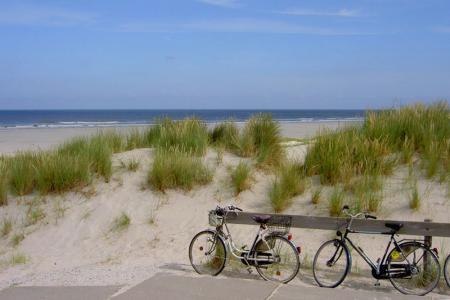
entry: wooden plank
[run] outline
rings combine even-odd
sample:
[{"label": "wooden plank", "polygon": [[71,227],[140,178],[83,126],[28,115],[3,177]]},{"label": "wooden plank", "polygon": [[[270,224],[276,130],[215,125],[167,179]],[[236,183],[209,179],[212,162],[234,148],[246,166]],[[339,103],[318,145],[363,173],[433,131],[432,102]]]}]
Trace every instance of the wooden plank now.
[{"label": "wooden plank", "polygon": [[[450,237],[450,223],[415,222],[411,221],[357,219],[353,219],[352,230],[375,232],[388,232],[391,230],[385,226],[388,223],[403,224],[403,227],[399,230],[398,234],[406,235],[427,236],[431,236]],[[344,229],[347,224],[348,218],[319,217],[299,215],[284,215],[292,218],[292,227],[309,229],[330,230],[337,230]],[[237,213],[229,213],[227,217],[227,222],[231,224],[235,224],[256,225],[255,221],[251,218],[256,215],[269,215],[280,216],[276,214],[266,214],[246,212],[239,212]]]}]

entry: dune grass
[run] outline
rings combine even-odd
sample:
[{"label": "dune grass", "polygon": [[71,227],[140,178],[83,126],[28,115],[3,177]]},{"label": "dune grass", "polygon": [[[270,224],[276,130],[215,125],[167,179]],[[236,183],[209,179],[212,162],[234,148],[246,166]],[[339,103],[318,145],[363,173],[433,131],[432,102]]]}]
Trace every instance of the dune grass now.
[{"label": "dune grass", "polygon": [[332,192],[329,199],[329,215],[332,216],[340,216],[342,211],[345,195],[344,191],[340,188],[339,187],[335,187]]},{"label": "dune grass", "polygon": [[295,162],[285,162],[280,168],[276,177],[271,186],[269,190],[269,198],[271,205],[275,212],[281,212],[288,208],[292,203],[292,198],[303,193],[305,191],[306,187],[304,168],[303,166]]},{"label": "dune grass", "polygon": [[35,183],[35,171],[34,166],[39,155],[31,152],[18,152],[13,158],[8,160],[9,177],[9,181],[10,187],[13,193],[19,196],[22,196],[30,193],[33,191]]},{"label": "dune grass", "polygon": [[250,118],[246,124],[243,130],[239,145],[242,156],[255,156],[258,167],[275,168],[281,165],[284,160],[284,151],[281,142],[281,136],[279,124],[273,120],[270,114],[257,114]]},{"label": "dune grass", "polygon": [[239,130],[234,122],[230,121],[232,120],[217,124],[209,133],[209,139],[211,144],[215,146],[221,147],[231,152],[236,153],[238,149],[239,135]]},{"label": "dune grass", "polygon": [[131,220],[129,216],[124,212],[122,212],[118,217],[113,220],[111,228],[111,231],[118,232],[120,232],[128,228],[130,224]]},{"label": "dune grass", "polygon": [[326,131],[319,134],[307,154],[305,163],[309,175],[320,175],[321,182],[327,184],[335,184],[341,182],[345,182],[355,176],[364,175],[373,175],[378,176],[390,174],[395,166],[400,162],[409,162],[416,152],[424,162],[423,166],[430,178],[436,174],[442,172],[448,173],[450,168],[450,149],[449,145],[450,129],[450,123],[448,118],[450,111],[447,102],[439,102],[427,106],[420,104],[378,112],[369,112],[366,117],[364,123],[361,127],[349,127],[334,132]]},{"label": "dune grass", "polygon": [[251,185],[251,168],[247,163],[241,162],[232,170],[231,175],[231,180],[235,195],[239,194],[243,191],[249,189]]},{"label": "dune grass", "polygon": [[411,189],[409,199],[409,207],[413,210],[419,210],[421,206],[421,200],[420,193],[419,193],[417,181],[414,181],[411,185]]},{"label": "dune grass", "polygon": [[20,253],[15,253],[17,254],[13,254],[11,258],[11,263],[12,265],[25,264],[27,261],[27,259],[25,255]]},{"label": "dune grass", "polygon": [[132,128],[125,137],[125,149],[128,150],[132,150],[138,148],[142,148],[149,147],[150,145],[147,137],[145,132],[144,131],[137,128]]},{"label": "dune grass", "polygon": [[69,156],[56,152],[54,153],[46,153],[41,155],[35,166],[35,180],[36,188],[41,194],[45,195],[51,193],[61,193],[85,186],[90,183],[89,160],[84,156]]},{"label": "dune grass", "polygon": [[15,233],[11,239],[11,244],[13,247],[17,247],[25,238],[25,237],[23,233],[16,233],[16,235]]},{"label": "dune grass", "polygon": [[320,201],[322,193],[322,189],[318,188],[316,189],[312,192],[311,201],[312,203],[317,205]]},{"label": "dune grass", "polygon": [[33,206],[30,207],[26,215],[26,226],[29,226],[37,224],[38,222],[46,217],[46,215],[44,211],[41,207],[33,205]]},{"label": "dune grass", "polygon": [[131,159],[126,162],[121,161],[121,166],[131,172],[135,172],[139,169],[140,163],[138,160],[134,159]]},{"label": "dune grass", "polygon": [[0,234],[3,237],[7,236],[12,230],[12,224],[13,226],[11,219],[7,218],[4,218],[1,225]]},{"label": "dune grass", "polygon": [[212,172],[204,164],[201,158],[191,155],[181,150],[174,149],[168,150],[162,149],[158,149],[155,154],[153,163],[148,175],[148,183],[154,190],[163,191],[174,188],[180,188],[186,190],[191,190],[196,185],[202,185],[208,183],[212,180]]},{"label": "dune grass", "polygon": [[158,121],[147,133],[147,138],[155,148],[167,150],[175,149],[198,156],[203,156],[206,152],[208,144],[208,131],[205,123],[198,119],[194,118],[187,118],[180,121],[173,121],[169,119],[163,119]]},{"label": "dune grass", "polygon": [[3,206],[8,204],[8,178],[9,178],[7,169],[6,164],[3,160],[0,160],[0,206]]}]

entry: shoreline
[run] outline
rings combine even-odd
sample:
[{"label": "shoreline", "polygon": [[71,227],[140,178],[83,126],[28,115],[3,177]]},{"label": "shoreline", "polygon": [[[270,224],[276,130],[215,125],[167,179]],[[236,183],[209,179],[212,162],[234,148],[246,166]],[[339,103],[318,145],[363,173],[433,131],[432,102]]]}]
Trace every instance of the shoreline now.
[{"label": "shoreline", "polygon": [[[4,154],[11,155],[18,151],[39,150],[45,150],[51,148],[60,144],[67,140],[77,136],[87,136],[102,130],[116,130],[120,132],[125,132],[134,128],[142,129],[152,125],[142,125],[138,126],[79,127],[53,128],[0,128],[0,154]],[[298,138],[310,138],[314,136],[321,130],[334,130],[345,126],[361,124],[363,121],[348,120],[350,121],[331,121],[311,122],[279,121],[281,132],[283,137]],[[219,122],[207,122],[208,129],[212,127]],[[246,122],[235,122],[240,128]]]}]

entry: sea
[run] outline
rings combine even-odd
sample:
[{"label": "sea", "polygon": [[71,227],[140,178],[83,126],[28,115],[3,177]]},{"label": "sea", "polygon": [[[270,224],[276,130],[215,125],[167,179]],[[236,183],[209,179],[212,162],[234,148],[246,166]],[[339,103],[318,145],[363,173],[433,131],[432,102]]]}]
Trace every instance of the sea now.
[{"label": "sea", "polygon": [[138,110],[0,110],[0,128],[50,128],[73,127],[107,127],[128,126],[145,125],[154,123],[159,118],[168,117],[174,120],[179,120],[188,117],[197,117],[208,123],[213,123],[231,119],[237,122],[243,122],[253,115],[259,113],[270,113],[274,119],[283,122],[320,122],[343,121],[354,121],[363,120],[365,114],[365,110],[300,110],[296,109],[284,110],[158,110],[140,109]]}]

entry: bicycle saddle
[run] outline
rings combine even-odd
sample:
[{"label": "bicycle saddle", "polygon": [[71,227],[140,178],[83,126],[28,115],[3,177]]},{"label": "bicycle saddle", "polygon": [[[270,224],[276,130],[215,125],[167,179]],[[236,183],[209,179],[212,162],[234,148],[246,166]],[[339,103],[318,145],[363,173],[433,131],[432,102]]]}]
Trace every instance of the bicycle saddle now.
[{"label": "bicycle saddle", "polygon": [[255,215],[257,216],[253,216],[252,219],[256,222],[262,224],[266,224],[271,218],[271,216],[267,215]]},{"label": "bicycle saddle", "polygon": [[395,223],[385,223],[385,226],[391,229],[396,232],[400,230],[403,226],[403,224]]}]

